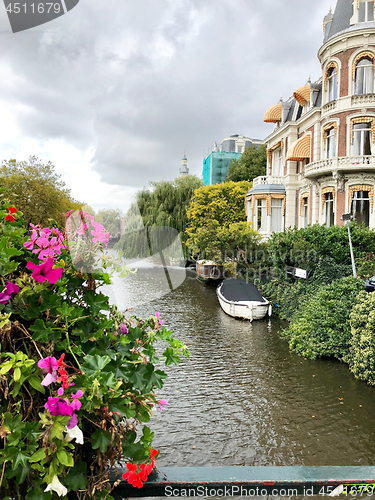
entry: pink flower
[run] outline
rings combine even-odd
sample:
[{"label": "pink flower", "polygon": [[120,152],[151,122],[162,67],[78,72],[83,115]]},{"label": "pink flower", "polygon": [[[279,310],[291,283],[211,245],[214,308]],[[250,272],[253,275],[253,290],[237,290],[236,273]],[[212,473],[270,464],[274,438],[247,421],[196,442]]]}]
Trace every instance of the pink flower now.
[{"label": "pink flower", "polygon": [[160,312],[155,312],[155,316],[158,320],[160,317]]},{"label": "pink flower", "polygon": [[125,323],[122,322],[120,325],[120,328],[121,334],[128,334],[129,332],[129,331]]},{"label": "pink flower", "polygon": [[83,392],[80,390],[79,389],[75,395],[74,392],[71,396],[73,400],[71,404],[70,402],[70,407],[77,411],[81,408],[82,404],[78,399],[82,397],[83,396]]},{"label": "pink flower", "polygon": [[57,392],[59,397],[63,396],[64,392],[64,388],[62,387],[60,387]]},{"label": "pink flower", "polygon": [[49,258],[48,260],[39,265],[39,266],[28,260],[27,267],[29,269],[33,269],[32,277],[38,282],[42,283],[46,280],[52,284],[57,282],[61,277],[64,269],[60,268],[52,269],[54,262],[52,258]]},{"label": "pink flower", "polygon": [[161,400],[157,402],[159,403],[158,404],[159,406],[161,411],[162,411],[166,408],[163,407],[165,406],[169,403],[168,402],[167,400]]},{"label": "pink flower", "polygon": [[41,385],[46,386],[51,385],[49,384],[57,382],[58,376],[57,371],[58,367],[56,358],[52,357],[46,357],[38,362],[38,367],[41,369],[42,373],[46,373],[47,375],[46,376],[41,383]]}]

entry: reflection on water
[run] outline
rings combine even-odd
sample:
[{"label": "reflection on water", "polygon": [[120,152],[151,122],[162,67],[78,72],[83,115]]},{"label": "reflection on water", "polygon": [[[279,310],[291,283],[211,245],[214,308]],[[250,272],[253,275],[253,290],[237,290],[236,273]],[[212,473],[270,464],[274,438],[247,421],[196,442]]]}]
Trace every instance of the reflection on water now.
[{"label": "reflection on water", "polygon": [[185,282],[170,293],[165,294],[163,268],[138,269],[137,274],[124,279],[118,279],[109,294],[124,309],[134,305],[134,313],[144,317],[159,311],[166,326],[173,330],[176,336],[186,343],[191,352],[191,361],[183,360],[179,367],[168,367],[169,377],[159,395],[169,401],[167,409],[152,420],[150,426],[155,432],[154,446],[160,451],[158,466],[278,465],[372,465],[375,461],[375,407],[374,388],[354,379],[346,365],[330,360],[309,361],[289,353],[287,343],[276,335],[280,325],[275,317],[251,323],[230,318],[220,308],[214,288],[198,283],[193,273],[188,270]]}]

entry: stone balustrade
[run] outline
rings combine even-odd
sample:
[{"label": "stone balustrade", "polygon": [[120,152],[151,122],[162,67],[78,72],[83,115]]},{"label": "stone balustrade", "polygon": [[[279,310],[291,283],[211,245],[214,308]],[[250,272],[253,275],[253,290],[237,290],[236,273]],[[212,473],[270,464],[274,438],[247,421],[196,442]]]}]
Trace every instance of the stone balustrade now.
[{"label": "stone balustrade", "polygon": [[322,160],[310,163],[306,165],[304,175],[307,178],[319,177],[319,176],[336,172],[346,173],[362,171],[375,171],[375,156],[349,156],[345,157],[339,157]]},{"label": "stone balustrade", "polygon": [[253,179],[253,187],[258,186],[256,185],[275,184],[283,184],[283,177],[275,176],[259,176]]}]

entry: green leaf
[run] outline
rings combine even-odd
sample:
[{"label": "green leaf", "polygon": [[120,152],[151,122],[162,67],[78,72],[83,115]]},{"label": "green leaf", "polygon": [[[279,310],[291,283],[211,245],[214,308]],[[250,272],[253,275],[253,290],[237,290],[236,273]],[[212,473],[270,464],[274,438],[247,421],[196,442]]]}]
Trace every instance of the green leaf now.
[{"label": "green leaf", "polygon": [[19,381],[19,380],[21,377],[21,369],[18,367],[17,366],[14,370],[13,377],[15,381]]},{"label": "green leaf", "polygon": [[31,463],[38,462],[46,458],[46,456],[44,448],[41,448],[35,452],[29,459],[30,464]]},{"label": "green leaf", "polygon": [[84,358],[84,362],[82,365],[82,367],[87,375],[90,376],[96,373],[98,373],[102,371],[105,366],[111,362],[111,360],[109,356],[103,355],[105,356],[100,356],[97,354],[93,355],[95,356],[89,355]]},{"label": "green leaf", "polygon": [[92,436],[93,442],[92,447],[93,449],[97,449],[99,448],[102,453],[106,452],[111,443],[111,435],[108,431],[100,430],[102,429],[97,429]]},{"label": "green leaf", "polygon": [[68,453],[63,449],[59,449],[57,452],[57,457],[61,464],[69,467],[73,467],[74,465],[74,461],[73,456],[69,453]]},{"label": "green leaf", "polygon": [[69,489],[75,491],[82,490],[86,489],[87,484],[87,480],[86,475],[87,467],[85,463],[81,462],[75,465],[72,469],[70,469],[69,473],[66,477],[64,482]]},{"label": "green leaf", "polygon": [[41,385],[41,380],[36,376],[30,376],[27,380],[32,387],[43,394],[45,393],[45,387]]},{"label": "green leaf", "polygon": [[13,367],[14,361],[12,360],[6,362],[1,365],[0,374],[4,375],[5,374]]}]

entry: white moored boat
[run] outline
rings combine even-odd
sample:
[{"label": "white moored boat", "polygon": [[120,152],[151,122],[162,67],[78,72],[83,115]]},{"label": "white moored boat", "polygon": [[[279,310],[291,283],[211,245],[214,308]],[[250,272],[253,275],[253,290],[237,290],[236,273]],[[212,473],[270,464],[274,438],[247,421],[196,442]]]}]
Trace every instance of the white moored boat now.
[{"label": "white moored boat", "polygon": [[224,312],[233,317],[243,318],[251,320],[261,319],[265,317],[268,312],[269,317],[272,312],[272,307],[269,301],[262,296],[256,287],[256,286],[243,279],[226,279],[218,287],[216,291],[219,302]]}]

